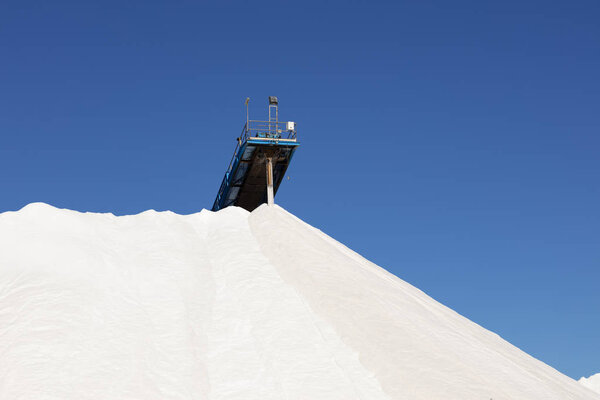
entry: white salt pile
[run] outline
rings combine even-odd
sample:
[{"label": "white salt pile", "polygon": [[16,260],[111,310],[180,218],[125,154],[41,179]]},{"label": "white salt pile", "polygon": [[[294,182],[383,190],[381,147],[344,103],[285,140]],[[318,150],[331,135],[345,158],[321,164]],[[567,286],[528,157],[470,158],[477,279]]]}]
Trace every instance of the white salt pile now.
[{"label": "white salt pile", "polygon": [[580,378],[579,382],[586,387],[600,394],[600,373],[591,376],[587,378],[584,377]]},{"label": "white salt pile", "polygon": [[252,213],[231,207],[217,213],[205,211],[187,216],[151,211],[124,217],[68,211],[37,203],[16,212],[0,213],[0,399],[214,399],[365,400],[388,399],[433,400],[528,400],[599,400],[600,396],[451,310],[278,207],[263,206]]}]

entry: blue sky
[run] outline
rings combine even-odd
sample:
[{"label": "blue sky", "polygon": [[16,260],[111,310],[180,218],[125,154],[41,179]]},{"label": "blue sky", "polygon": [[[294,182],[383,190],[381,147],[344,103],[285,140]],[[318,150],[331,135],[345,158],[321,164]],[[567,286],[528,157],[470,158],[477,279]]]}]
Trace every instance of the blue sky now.
[{"label": "blue sky", "polygon": [[51,2],[3,1],[0,5],[0,211],[15,210],[35,200],[75,210],[132,214],[151,208],[189,214],[211,206],[244,120],[244,98],[251,96],[251,117],[265,117],[267,95],[279,96],[281,119],[297,121],[301,145],[276,198],[278,204],[469,318],[573,378],[600,372],[600,121],[600,5],[597,1],[501,2],[458,1],[370,2],[210,2]]}]

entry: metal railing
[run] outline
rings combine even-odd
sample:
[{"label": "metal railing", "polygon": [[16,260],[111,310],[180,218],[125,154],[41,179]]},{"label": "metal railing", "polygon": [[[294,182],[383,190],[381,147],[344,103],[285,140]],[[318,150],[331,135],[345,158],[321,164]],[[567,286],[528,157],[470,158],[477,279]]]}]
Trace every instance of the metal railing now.
[{"label": "metal railing", "polygon": [[296,134],[295,123],[291,129],[288,129],[288,122],[270,121],[248,120],[245,125],[242,132],[242,142],[249,137],[276,138],[275,139],[281,138],[288,139],[296,139]]}]

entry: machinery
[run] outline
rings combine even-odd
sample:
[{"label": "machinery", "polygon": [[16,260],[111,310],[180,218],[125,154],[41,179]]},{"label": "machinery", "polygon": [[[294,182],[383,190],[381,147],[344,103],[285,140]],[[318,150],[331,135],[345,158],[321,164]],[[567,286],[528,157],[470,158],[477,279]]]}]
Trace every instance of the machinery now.
[{"label": "machinery", "polygon": [[299,145],[296,135],[296,123],[291,121],[279,122],[278,105],[278,99],[274,96],[269,96],[268,113],[268,121],[250,120],[248,110],[249,97],[246,101],[246,122],[240,136],[237,140],[237,145],[224,177],[211,211],[217,211],[231,205],[238,206],[250,211],[265,203],[270,205],[274,204],[274,197],[289,165],[296,149]]}]

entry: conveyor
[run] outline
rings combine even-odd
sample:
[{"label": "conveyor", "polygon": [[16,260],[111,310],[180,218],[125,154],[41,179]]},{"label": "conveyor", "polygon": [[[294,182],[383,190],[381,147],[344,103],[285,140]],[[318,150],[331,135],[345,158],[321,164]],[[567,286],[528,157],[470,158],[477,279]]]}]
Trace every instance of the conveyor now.
[{"label": "conveyor", "polygon": [[[299,145],[296,136],[296,127],[294,122],[278,122],[278,102],[276,97],[269,96],[269,121],[248,120],[248,116],[241,135],[237,140],[237,145],[224,177],[211,210],[216,211],[232,205],[241,207],[249,211],[253,210],[263,203],[273,204],[274,198],[296,149]],[[249,98],[245,101],[247,108]]]}]

